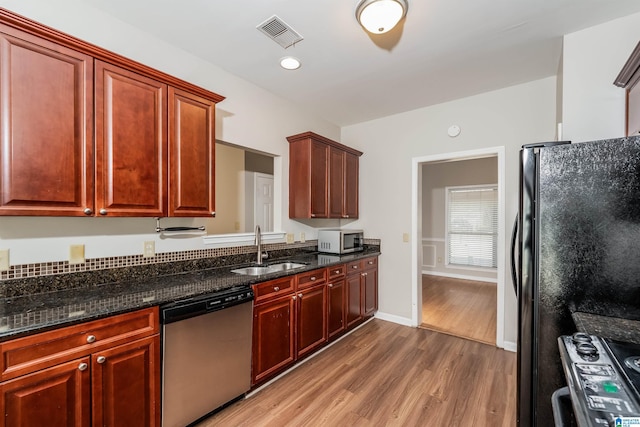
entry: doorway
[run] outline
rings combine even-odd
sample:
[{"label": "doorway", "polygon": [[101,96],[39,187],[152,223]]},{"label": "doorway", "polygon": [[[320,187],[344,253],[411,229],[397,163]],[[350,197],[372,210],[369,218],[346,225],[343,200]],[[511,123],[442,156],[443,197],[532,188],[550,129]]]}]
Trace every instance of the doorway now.
[{"label": "doorway", "polygon": [[[503,347],[504,313],[505,246],[504,201],[504,146],[485,149],[414,158],[412,170],[412,234],[413,302],[412,324],[417,327],[422,325],[437,330]],[[451,232],[429,230],[432,212],[424,212],[425,208],[425,172],[431,165],[433,170],[456,166],[467,166],[476,159],[481,163],[481,159],[490,159],[493,163],[494,184],[497,192],[497,226],[495,238],[495,269],[475,268],[468,266],[460,267],[457,262],[449,262],[450,247],[447,237],[452,236]],[[442,209],[440,221],[445,222],[446,210]],[[463,185],[474,185],[480,182],[467,182]],[[453,175],[460,179],[460,173],[454,171]],[[474,313],[483,316],[479,319],[473,317]],[[444,200],[433,202],[444,204]],[[424,300],[432,305],[422,304]],[[475,333],[472,326],[478,326]],[[444,188],[437,191],[443,192]]]}]

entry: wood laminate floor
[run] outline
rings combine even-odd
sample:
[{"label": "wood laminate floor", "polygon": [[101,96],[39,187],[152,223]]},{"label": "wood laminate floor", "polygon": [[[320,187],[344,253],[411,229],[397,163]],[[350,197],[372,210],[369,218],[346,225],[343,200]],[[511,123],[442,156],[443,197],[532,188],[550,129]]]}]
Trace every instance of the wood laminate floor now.
[{"label": "wood laminate floor", "polygon": [[422,275],[422,294],[423,306],[421,327],[494,345],[496,341],[496,323],[497,319],[496,298],[496,284],[492,283],[457,279],[428,275]]},{"label": "wood laminate floor", "polygon": [[409,327],[374,319],[281,378],[242,401],[236,403],[200,423],[197,427],[230,426],[296,426],[384,426],[511,427],[515,425],[516,401],[516,355],[488,345],[428,330]]}]

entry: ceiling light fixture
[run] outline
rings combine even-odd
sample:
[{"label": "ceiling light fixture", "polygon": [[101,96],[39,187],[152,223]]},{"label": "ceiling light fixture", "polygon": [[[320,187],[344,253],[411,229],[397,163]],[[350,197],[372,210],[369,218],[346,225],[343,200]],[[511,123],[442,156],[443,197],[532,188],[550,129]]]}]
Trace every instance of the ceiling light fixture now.
[{"label": "ceiling light fixture", "polygon": [[361,25],[369,32],[375,34],[380,34],[385,33],[393,29],[398,22],[405,16],[408,8],[408,4],[406,0],[361,0],[356,7],[356,18]]},{"label": "ceiling light fixture", "polygon": [[291,56],[289,56],[281,58],[280,63],[281,67],[288,70],[294,70],[299,69],[301,65],[300,61],[296,58]]}]

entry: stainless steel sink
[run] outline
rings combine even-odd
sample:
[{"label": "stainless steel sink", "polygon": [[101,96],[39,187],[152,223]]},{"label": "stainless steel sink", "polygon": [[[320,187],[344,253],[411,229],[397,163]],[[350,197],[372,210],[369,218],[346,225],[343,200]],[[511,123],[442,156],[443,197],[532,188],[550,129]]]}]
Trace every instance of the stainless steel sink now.
[{"label": "stainless steel sink", "polygon": [[252,266],[231,270],[232,273],[255,276],[283,271],[300,268],[305,266],[305,264],[298,263],[292,262],[283,262],[265,266]]}]

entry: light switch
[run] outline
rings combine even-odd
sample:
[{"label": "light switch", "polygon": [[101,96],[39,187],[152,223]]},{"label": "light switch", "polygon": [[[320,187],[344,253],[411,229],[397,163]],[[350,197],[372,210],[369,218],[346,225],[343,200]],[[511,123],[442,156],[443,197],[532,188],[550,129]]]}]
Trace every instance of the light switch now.
[{"label": "light switch", "polygon": [[69,264],[80,264],[85,262],[85,244],[78,244],[76,245],[70,245],[69,256]]},{"label": "light switch", "polygon": [[290,244],[294,243],[294,234],[292,233],[287,233],[286,236],[286,243]]},{"label": "light switch", "polygon": [[403,242],[409,242],[409,233],[403,233]]}]

